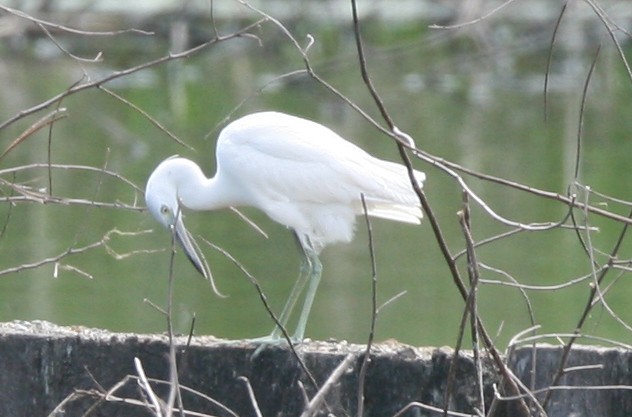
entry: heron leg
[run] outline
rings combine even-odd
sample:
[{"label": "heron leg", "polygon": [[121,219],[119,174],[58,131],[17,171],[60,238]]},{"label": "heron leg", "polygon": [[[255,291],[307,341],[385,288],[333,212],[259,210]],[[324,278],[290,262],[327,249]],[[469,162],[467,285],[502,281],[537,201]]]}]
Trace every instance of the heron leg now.
[{"label": "heron leg", "polygon": [[321,277],[322,271],[322,266],[317,253],[310,248],[304,248],[305,250],[306,260],[309,267],[308,278],[309,276],[309,284],[303,306],[293,338],[294,340],[303,341],[305,330],[307,322]]},{"label": "heron leg", "polygon": [[[306,256],[301,263],[298,277],[283,308],[281,313],[278,319],[280,324],[285,328],[298,299],[304,288],[309,276],[309,264]],[[280,328],[276,324],[272,332],[268,337],[273,340],[280,339],[282,333]]]},{"label": "heron leg", "polygon": [[[303,259],[301,265],[298,278],[294,285],[278,319],[280,325],[285,328],[297,302],[307,283],[309,281],[308,287],[300,316],[298,320],[296,329],[291,338],[295,341],[299,342],[303,340],[308,317],[310,312],[321,277],[322,265],[318,257],[318,252],[312,248],[311,242],[308,236],[300,236],[295,234],[303,255]],[[270,335],[260,338],[252,339],[252,341],[259,342],[266,344],[272,343],[273,344],[277,343],[283,339],[281,327],[276,325]],[[263,345],[256,350],[254,356],[258,355]]]}]

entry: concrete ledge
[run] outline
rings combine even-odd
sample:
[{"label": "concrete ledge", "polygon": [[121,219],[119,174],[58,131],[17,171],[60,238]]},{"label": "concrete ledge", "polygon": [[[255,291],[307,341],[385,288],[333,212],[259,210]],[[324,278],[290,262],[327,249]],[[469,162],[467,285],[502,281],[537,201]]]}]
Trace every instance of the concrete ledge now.
[{"label": "concrete ledge", "polygon": [[[626,349],[576,345],[572,349],[565,366],[565,373],[551,395],[550,403],[546,410],[548,417],[591,417],[595,416],[622,417],[632,416],[632,351]],[[536,396],[541,402],[550,387],[556,371],[559,367],[562,354],[562,347],[543,344],[538,344],[534,354],[534,349],[530,347],[522,347],[511,354],[508,359],[508,366]]]},{"label": "concrete ledge", "polygon": [[[77,327],[61,327],[45,322],[13,322],[0,324],[0,416],[46,416],[71,393],[79,392],[82,397],[66,404],[64,416],[80,416],[91,407],[96,407],[89,416],[150,416],[144,407],[114,402],[99,402],[96,391],[109,390],[128,375],[137,375],[133,359],[138,356],[148,378],[168,380],[168,338],[163,335],[124,334]],[[252,360],[257,345],[244,342],[227,342],[208,337],[194,337],[186,351],[178,354],[180,383],[211,397],[243,417],[256,416],[245,385],[239,377],[244,376],[250,381],[263,417],[299,416],[305,405],[304,395],[299,385],[299,380],[310,399],[317,392],[287,347],[268,347]],[[365,390],[365,415],[386,417],[394,414],[410,402],[417,401],[441,407],[452,353],[449,349],[414,348],[398,344],[380,344],[372,351],[372,361],[367,374]],[[339,382],[329,393],[319,415],[355,415],[357,406],[358,373],[365,347],[346,343],[310,342],[296,348],[318,385],[322,385],[341,361],[350,353],[357,355],[353,362],[353,368],[342,376]],[[472,401],[476,398],[474,362],[467,354],[458,361],[458,384],[454,388],[451,409],[463,412],[472,412]],[[210,415],[230,415],[200,396],[186,394],[183,399],[185,408]],[[136,381],[130,381],[115,396],[143,400]],[[491,399],[491,378],[487,378],[488,401]],[[165,396],[165,386],[156,388],[156,393]],[[178,338],[178,346],[186,345],[185,338]]]},{"label": "concrete ledge", "polygon": [[[125,379],[129,375],[137,376],[133,358],[139,358],[147,378],[169,379],[168,338],[163,335],[122,334],[80,327],[62,327],[44,322],[0,322],[0,416],[81,416],[90,409],[89,416],[151,416],[146,405],[148,399],[135,379]],[[202,394],[184,392],[182,400],[186,410],[213,416],[256,416],[243,376],[249,380],[263,417],[301,416],[307,399],[313,398],[317,390],[287,347],[269,347],[253,358],[257,345],[242,341],[224,341],[208,337],[194,337],[186,350],[186,338],[177,338],[179,383]],[[388,417],[394,415],[409,403],[418,402],[442,408],[453,350],[445,348],[416,348],[396,343],[374,345],[365,382],[364,416]],[[628,350],[582,347],[573,349],[567,367],[585,367],[569,369],[561,383],[575,388],[555,391],[547,416],[632,416],[632,356]],[[333,342],[308,342],[297,347],[297,351],[320,388],[340,363],[351,353],[350,367],[330,390],[314,415],[353,416],[357,414],[359,371],[364,351],[364,346]],[[458,360],[450,410],[474,415],[477,397],[475,369],[471,354],[465,352]],[[559,362],[561,347],[538,345],[536,353],[535,389],[548,387]],[[507,361],[526,386],[531,386],[533,348],[526,347],[515,350]],[[487,408],[493,397],[493,385],[499,381],[490,362],[484,361],[484,390]],[[439,414],[418,408],[405,412],[404,416],[434,416]],[[168,391],[168,385],[152,382],[155,393],[164,400]],[[513,416],[509,407],[498,409],[496,416]],[[103,393],[116,387],[109,401],[103,401]],[[211,397],[233,412],[227,411],[204,396]]]}]

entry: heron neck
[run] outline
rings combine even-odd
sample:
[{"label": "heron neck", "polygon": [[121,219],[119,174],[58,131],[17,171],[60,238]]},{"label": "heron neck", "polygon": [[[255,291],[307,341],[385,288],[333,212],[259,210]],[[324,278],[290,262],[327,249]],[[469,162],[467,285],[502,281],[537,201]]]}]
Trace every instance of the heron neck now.
[{"label": "heron neck", "polygon": [[211,210],[229,207],[232,203],[230,196],[224,190],[217,178],[218,177],[206,178],[202,173],[181,183],[178,188],[178,197],[181,204],[187,208],[193,210]]}]

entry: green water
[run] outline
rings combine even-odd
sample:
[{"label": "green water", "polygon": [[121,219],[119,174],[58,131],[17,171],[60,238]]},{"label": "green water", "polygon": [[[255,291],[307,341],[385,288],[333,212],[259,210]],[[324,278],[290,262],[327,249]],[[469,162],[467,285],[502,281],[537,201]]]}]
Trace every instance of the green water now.
[{"label": "green water", "polygon": [[[378,25],[368,32],[367,55],[372,78],[397,125],[414,137],[419,148],[470,169],[564,195],[573,177],[581,92],[593,50],[579,53],[571,70],[555,69],[545,123],[542,92],[547,43],[522,39],[520,30],[497,49],[487,49],[468,38],[426,31],[422,25],[390,29]],[[92,88],[64,99],[67,117],[56,124],[49,138],[52,163],[106,167],[143,188],[146,178],[160,160],[177,153],[199,162],[208,175],[213,174],[215,137],[224,120],[256,110],[275,109],[311,118],[328,126],[375,155],[392,160],[400,158],[395,145],[328,90],[305,75],[288,78],[257,92],[271,77],[302,68],[300,55],[275,29],[265,25],[258,33],[265,46],[248,39],[231,40],[186,60],[167,63],[105,85],[141,108],[193,148],[181,147],[139,113],[104,92]],[[117,331],[160,332],[166,329],[164,317],[143,300],[166,306],[170,235],[141,210],[72,204],[7,203],[5,198],[18,192],[3,184],[1,199],[0,271],[49,258],[98,241],[113,228],[125,232],[153,231],[136,235],[112,235],[107,247],[128,257],[117,259],[101,247],[62,258],[56,275],[54,263],[0,275],[0,321],[45,319],[60,324],[102,327]],[[416,227],[377,220],[372,222],[380,304],[403,291],[407,293],[380,311],[376,340],[392,339],[416,345],[454,345],[464,307],[428,222]],[[610,46],[605,46],[592,81],[585,117],[579,181],[602,193],[629,200],[631,86]],[[128,35],[75,45],[79,52],[104,51],[105,63],[80,65],[61,55],[43,58],[28,45],[18,53],[3,47],[0,65],[2,121],[70,87],[86,71],[95,79],[114,70],[130,67],[166,54],[165,44]],[[228,258],[205,246],[205,252],[220,290],[230,297],[219,299],[180,253],[176,258],[175,324],[178,331],[187,332],[194,314],[197,333],[229,338],[255,337],[268,333],[273,327],[252,284]],[[371,312],[371,265],[366,224],[359,218],[355,243],[328,247],[323,254],[324,274],[307,329],[307,337],[364,342],[368,336]],[[230,212],[186,213],[188,229],[230,252],[259,280],[272,306],[279,312],[297,274],[299,257],[291,233],[253,209],[243,211],[270,235],[267,240]],[[524,285],[555,285],[591,272],[590,262],[573,231],[557,229],[543,232],[524,232],[478,249],[478,262],[502,270]],[[301,37],[309,31],[317,40],[309,53],[316,72],[375,118],[381,120],[361,79],[350,32],[306,24],[295,29]],[[523,223],[559,221],[567,211],[563,204],[465,175],[468,185],[501,216]],[[53,195],[143,207],[142,193],[119,180],[92,171],[54,170],[51,177]],[[514,287],[482,284],[478,292],[478,309],[489,330],[502,347],[516,333],[531,325],[524,296]],[[572,331],[586,302],[590,279],[556,290],[526,291],[542,333]],[[456,213],[462,209],[461,187],[443,171],[416,159],[415,167],[427,173],[426,193],[453,255],[465,248]],[[48,161],[49,135],[45,128],[19,145],[0,162],[0,170]],[[632,320],[627,298],[631,288],[626,271],[613,271],[604,284],[611,284],[605,300],[622,321]],[[632,344],[632,336],[604,307],[596,306],[584,331]],[[610,251],[622,225],[590,214],[588,221],[602,230],[590,235],[595,250]],[[509,230],[472,203],[473,236],[477,241]],[[2,180],[40,189],[50,186],[47,169],[0,172]],[[43,115],[43,111],[0,130],[0,148],[4,148]],[[481,279],[507,281],[507,276],[481,268]],[[626,215],[626,207],[612,202],[600,207]],[[582,193],[578,197],[599,206],[603,199]],[[620,259],[625,259],[630,247],[626,240]],[[465,259],[458,261],[465,279]]]}]

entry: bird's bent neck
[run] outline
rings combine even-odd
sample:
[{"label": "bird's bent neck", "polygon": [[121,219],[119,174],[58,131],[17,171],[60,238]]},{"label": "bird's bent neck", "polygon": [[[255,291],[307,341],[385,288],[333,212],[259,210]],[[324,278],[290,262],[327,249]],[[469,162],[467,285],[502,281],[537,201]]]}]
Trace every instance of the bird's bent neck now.
[{"label": "bird's bent neck", "polygon": [[177,186],[178,201],[187,208],[193,210],[212,210],[226,207],[230,205],[230,202],[226,200],[217,184],[217,180],[215,177],[211,178],[206,178],[201,170],[193,175],[188,176],[180,181]]}]

